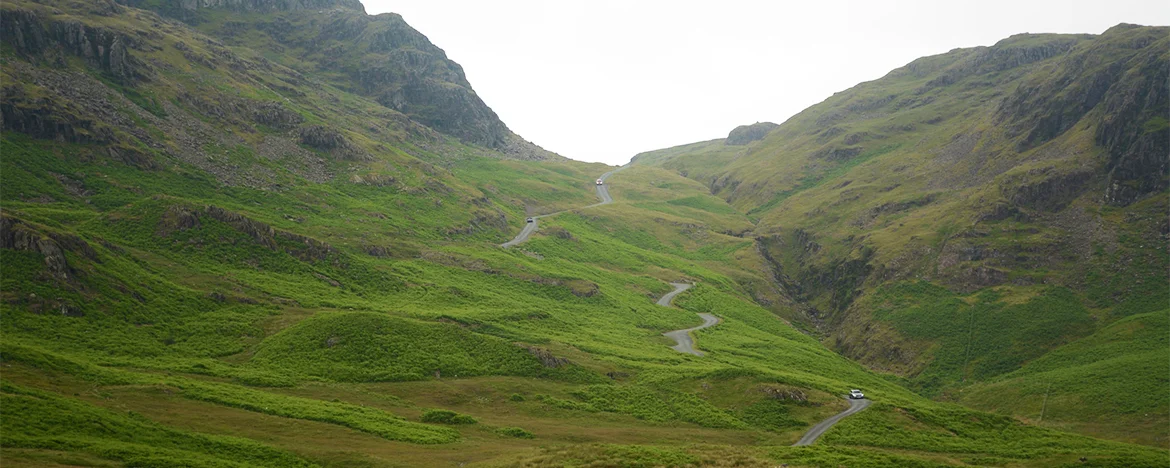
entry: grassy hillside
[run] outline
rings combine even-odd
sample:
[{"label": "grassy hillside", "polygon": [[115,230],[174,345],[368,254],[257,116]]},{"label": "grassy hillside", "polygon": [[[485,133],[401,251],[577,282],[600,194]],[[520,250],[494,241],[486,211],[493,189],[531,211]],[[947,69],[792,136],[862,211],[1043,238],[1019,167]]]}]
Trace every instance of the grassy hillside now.
[{"label": "grassy hillside", "polygon": [[1003,413],[1025,415],[1028,419],[1051,427],[1068,428],[1091,434],[1123,434],[1127,440],[1165,446],[1170,444],[1163,429],[1170,417],[1170,403],[1162,390],[1169,384],[1165,371],[1170,365],[1166,350],[1170,343],[1165,332],[1170,326],[1170,313],[1163,311],[1133,315],[1116,322],[1089,336],[1063,346],[1002,377],[963,390],[959,401],[974,407]]},{"label": "grassy hillside", "polygon": [[[596,207],[592,181],[609,167],[552,158],[538,162],[428,123],[419,111],[393,109],[343,78],[331,64],[309,65],[300,51],[217,38],[144,10],[93,0],[51,5],[17,1],[3,3],[4,127],[0,165],[0,380],[0,454],[6,466],[506,466],[579,464],[793,466],[1051,466],[1087,456],[1100,466],[1161,466],[1166,450],[1082,437],[929,399],[826,348],[810,334],[799,305],[780,289],[751,238],[751,219],[695,181],[661,168],[634,166],[609,178],[615,203]],[[811,425],[843,409],[842,392],[859,386],[880,403],[866,413],[884,429],[853,423],[832,430],[817,448],[788,448]],[[698,312],[717,314],[724,322],[695,334],[704,357],[675,353],[661,333],[696,325]],[[528,242],[510,250],[497,247],[523,226],[524,215],[559,211]],[[231,27],[250,37],[253,22],[228,27],[224,10],[208,10],[187,18],[216,35]],[[668,307],[654,305],[674,280],[698,284]],[[316,22],[312,9],[249,16]]]},{"label": "grassy hillside", "polygon": [[[800,113],[759,140],[738,146],[721,139],[639,154],[634,164],[665,168],[698,181],[755,222],[754,239],[794,306],[818,327],[831,347],[874,368],[905,376],[913,388],[927,395],[950,399],[965,385],[992,380],[1126,317],[1163,310],[1170,301],[1165,274],[1170,265],[1166,215],[1170,129],[1165,128],[1168,29],[1120,24],[1101,35],[1017,35],[989,47],[962,49],[919,59],[880,78],[844,91]],[[1161,445],[1166,436],[1164,413],[1152,410],[1142,423],[1160,427],[1144,441]],[[1130,387],[1160,381],[1160,373],[1145,369],[1127,374]],[[1094,410],[1085,409],[1083,423],[1097,419]],[[1133,441],[1128,430],[1111,435]]]}]

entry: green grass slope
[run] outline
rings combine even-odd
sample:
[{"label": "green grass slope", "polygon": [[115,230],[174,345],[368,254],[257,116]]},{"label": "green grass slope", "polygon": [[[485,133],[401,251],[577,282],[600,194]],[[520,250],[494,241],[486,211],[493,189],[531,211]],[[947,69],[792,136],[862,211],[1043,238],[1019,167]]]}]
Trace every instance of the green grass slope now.
[{"label": "green grass slope", "polygon": [[316,314],[285,329],[261,342],[250,362],[255,365],[282,371],[296,371],[337,381],[365,381],[419,380],[444,373],[454,376],[508,375],[551,378],[570,378],[573,366],[561,372],[546,367],[534,356],[504,340],[463,330],[458,325],[412,321],[369,312]]},{"label": "green grass slope", "polygon": [[1002,377],[963,390],[959,401],[977,408],[1015,415],[1056,428],[1074,428],[1084,433],[1125,434],[1126,439],[1165,447],[1170,443],[1163,429],[1170,423],[1170,401],[1163,390],[1170,384],[1165,371],[1170,365],[1170,356],[1166,351],[1170,344],[1166,332],[1170,327],[1170,313],[1163,311],[1135,315],[1118,321],[1089,336],[1063,346]]},{"label": "green grass slope", "polygon": [[[514,160],[517,154],[451,137],[347,84],[336,68],[307,66],[292,52],[225,42],[147,11],[93,0],[46,5],[16,0],[2,5],[5,92],[0,225],[0,361],[3,390],[0,448],[5,465],[375,466],[560,464],[597,461],[654,464],[928,465],[1050,465],[1086,454],[1103,466],[1158,466],[1167,451],[1082,437],[923,398],[893,379],[840,356],[797,327],[812,328],[775,280],[750,236],[752,221],[702,184],[661,168],[634,166],[609,179],[616,203],[597,207],[591,181],[609,167],[559,160]],[[805,428],[843,409],[842,392],[858,386],[882,403],[867,412],[916,438],[856,425],[834,429],[820,448],[790,448]],[[695,334],[705,357],[675,353],[661,333],[697,324],[697,312],[718,314],[724,322]],[[530,241],[510,250],[497,247],[522,227],[524,214],[570,210],[544,220]],[[671,307],[654,305],[674,280],[697,283]],[[1006,432],[1014,439],[1009,449],[993,443]],[[224,10],[206,18],[227,25]]]},{"label": "green grass slope", "polygon": [[[26,450],[68,452],[93,456],[96,460],[107,459],[135,466],[268,466],[275,467],[312,466],[308,462],[289,453],[247,440],[185,432],[163,427],[134,412],[122,413],[96,407],[51,393],[5,383],[0,391],[1,406],[6,422],[2,442],[7,460],[23,458]],[[86,456],[46,454],[39,462],[83,465],[94,461]]]}]

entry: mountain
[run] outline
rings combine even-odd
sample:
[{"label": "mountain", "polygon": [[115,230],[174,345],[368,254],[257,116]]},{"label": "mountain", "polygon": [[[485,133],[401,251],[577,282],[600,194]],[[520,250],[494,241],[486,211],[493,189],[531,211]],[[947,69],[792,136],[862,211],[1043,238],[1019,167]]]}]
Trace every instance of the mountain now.
[{"label": "mountain", "polygon": [[142,4],[162,13],[182,19],[233,47],[247,47],[292,68],[320,71],[323,79],[331,85],[373,100],[422,124],[470,143],[499,150],[526,159],[544,159],[556,156],[516,136],[475,93],[460,66],[447,58],[444,52],[395,14],[367,15],[359,2],[342,1],[289,2],[250,1],[197,3],[176,1]]},{"label": "mountain", "polygon": [[[324,0],[140,2],[14,0],[0,4],[0,393],[0,456],[5,466],[777,466],[1081,466],[1162,466],[1169,452],[1143,437],[1121,442],[1075,434],[1049,420],[1016,418],[921,396],[901,378],[870,370],[825,346],[805,314],[807,301],[780,282],[751,217],[700,182],[650,163],[617,168],[562,159],[516,137],[476,96],[457,65],[395,15],[368,16],[357,2]],[[1157,316],[1135,311],[1131,318],[1088,330],[1048,364],[1038,360],[951,399],[1005,413],[986,393],[1069,361],[1070,379],[1093,370],[1095,349],[1113,349],[1129,327],[1158,327]],[[874,403],[830,429],[811,447],[792,447],[811,427],[851,406],[841,395],[861,387]],[[698,326],[701,313],[716,315],[719,324],[689,334],[703,355],[676,352],[663,333]],[[784,129],[761,124],[742,130],[744,149],[758,148]],[[1140,333],[1147,351],[1135,359],[1156,366],[1154,334]],[[666,306],[655,304],[677,288],[670,283],[694,284]],[[531,237],[511,249],[499,246],[522,231]],[[1053,417],[1076,406],[1053,397]]]},{"label": "mountain", "polygon": [[[1170,128],[1167,124],[1170,29],[1122,24],[1099,35],[1017,34],[992,46],[958,50],[917,60],[882,77],[839,93],[797,115],[746,146],[732,137],[640,154],[634,163],[670,169],[697,181],[755,220],[754,239],[777,281],[800,310],[789,317],[816,325],[832,348],[877,369],[901,375],[923,393],[949,400],[964,386],[1024,372],[1032,362],[1131,316],[1162,313],[1170,301],[1167,206]],[[1166,426],[1170,407],[1162,400],[1141,409],[1145,424]],[[1134,372],[1122,378],[1121,386],[1144,385],[1157,377],[1147,372]],[[1053,389],[1069,399],[1088,398],[1077,386]],[[1005,408],[986,399],[963,399],[983,408]],[[1072,411],[1054,417],[1072,424],[1084,422]],[[1034,417],[1031,406],[1041,398],[1032,393],[1021,416]],[[1144,439],[1163,446],[1167,440],[1163,430]],[[1084,417],[1098,418],[1086,405]]]}]

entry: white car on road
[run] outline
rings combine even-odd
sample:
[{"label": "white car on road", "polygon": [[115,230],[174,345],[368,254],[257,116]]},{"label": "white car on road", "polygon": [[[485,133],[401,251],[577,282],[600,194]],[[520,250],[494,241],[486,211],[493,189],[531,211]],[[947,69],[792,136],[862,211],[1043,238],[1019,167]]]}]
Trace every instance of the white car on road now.
[{"label": "white car on road", "polygon": [[854,399],[863,399],[866,397],[865,396],[860,390],[856,389],[852,389],[849,393],[849,398]]}]

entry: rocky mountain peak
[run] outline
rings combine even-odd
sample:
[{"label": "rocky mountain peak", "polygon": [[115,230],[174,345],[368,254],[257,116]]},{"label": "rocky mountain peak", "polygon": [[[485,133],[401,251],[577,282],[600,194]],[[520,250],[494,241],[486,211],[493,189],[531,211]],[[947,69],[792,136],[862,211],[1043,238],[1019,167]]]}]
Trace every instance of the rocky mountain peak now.
[{"label": "rocky mountain peak", "polygon": [[749,125],[741,125],[732,130],[727,137],[726,144],[731,145],[745,145],[751,142],[763,139],[770,131],[780,126],[771,122],[759,122]]},{"label": "rocky mountain peak", "polygon": [[[473,90],[460,65],[449,59],[444,51],[394,13],[368,15],[359,0],[117,0],[129,5],[152,10],[188,23],[230,45],[271,52],[280,62],[288,50],[298,50],[297,59],[281,63],[294,69],[308,64],[332,85],[372,99],[418,123],[466,142],[500,151],[512,157],[527,159],[546,159],[557,157],[515,135]],[[214,9],[263,14],[236,16],[225,20],[205,13]]]}]

